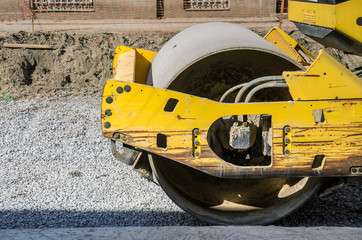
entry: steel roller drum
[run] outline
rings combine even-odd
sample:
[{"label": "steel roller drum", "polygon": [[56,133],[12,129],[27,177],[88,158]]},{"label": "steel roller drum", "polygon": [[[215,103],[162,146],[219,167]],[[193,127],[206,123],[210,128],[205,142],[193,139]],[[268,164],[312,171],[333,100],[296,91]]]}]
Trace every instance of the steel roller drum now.
[{"label": "steel roller drum", "polygon": [[[222,94],[233,86],[264,76],[279,75],[284,71],[298,70],[303,67],[264,39],[251,31],[238,25],[225,23],[207,23],[194,26],[183,31],[178,34],[165,44],[155,58],[148,73],[147,84],[160,88],[165,88],[203,97],[215,100],[219,100]],[[250,225],[271,223],[285,216],[302,205],[318,188],[321,182],[321,178],[284,178],[224,179],[211,176],[165,158],[155,155],[149,155],[150,162],[154,173],[159,183],[170,198],[185,211],[202,220],[212,224],[246,224]],[[292,100],[288,90],[278,90],[278,94],[270,90],[259,93],[258,101]],[[233,102],[231,97],[227,102]]]}]

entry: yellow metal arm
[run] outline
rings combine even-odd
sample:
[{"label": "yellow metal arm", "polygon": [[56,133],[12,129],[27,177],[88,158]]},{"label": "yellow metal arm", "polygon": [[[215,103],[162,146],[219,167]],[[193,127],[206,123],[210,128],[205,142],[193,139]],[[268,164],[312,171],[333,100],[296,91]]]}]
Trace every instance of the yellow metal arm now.
[{"label": "yellow metal arm", "polygon": [[[143,150],[174,160],[214,176],[226,178],[300,176],[347,176],[355,174],[350,168],[362,165],[362,100],[340,101],[322,101],[232,104],[221,103],[185,94],[138,84],[113,80],[108,80],[104,89],[102,105],[102,123],[104,137],[113,138],[115,133],[119,133],[119,140],[125,144]],[[233,165],[222,160],[210,149],[207,139],[208,131],[213,122],[221,117],[229,115],[244,115],[247,114],[267,114],[272,116],[272,163],[268,166],[243,167]],[[290,141],[288,148],[290,152],[285,155],[284,126],[290,126]],[[194,129],[198,129],[199,139],[200,155],[195,157],[194,134]],[[324,157],[323,164],[317,168],[312,167],[316,155]],[[322,112],[324,120],[319,122],[315,116],[316,111]],[[176,102],[170,108],[170,101]]]},{"label": "yellow metal arm", "polygon": [[309,68],[305,72],[301,71],[295,72],[284,72],[283,76],[288,84],[290,92],[294,100],[310,100],[353,99],[358,99],[362,98],[362,80],[346,68],[323,50],[320,50],[319,56],[317,58]]},{"label": "yellow metal arm", "polygon": [[275,27],[269,31],[265,36],[264,38],[277,47],[296,61],[300,63],[300,64],[304,66],[308,66],[315,60],[315,56],[311,53],[282,30],[277,27]]}]

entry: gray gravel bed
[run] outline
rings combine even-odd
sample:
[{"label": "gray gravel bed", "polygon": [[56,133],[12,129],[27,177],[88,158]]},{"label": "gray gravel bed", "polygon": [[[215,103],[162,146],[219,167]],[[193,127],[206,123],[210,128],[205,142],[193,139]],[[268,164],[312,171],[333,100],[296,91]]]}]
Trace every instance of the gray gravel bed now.
[{"label": "gray gravel bed", "polygon": [[[180,209],[169,199],[158,185],[140,177],[132,168],[117,161],[112,157],[108,140],[102,137],[100,125],[100,94],[90,96],[71,96],[10,100],[0,99],[0,228],[84,227],[121,226],[201,226],[206,225]],[[323,201],[315,197],[301,209],[285,219],[280,221],[275,225],[286,226],[337,226],[362,227],[362,183],[352,183]]]}]

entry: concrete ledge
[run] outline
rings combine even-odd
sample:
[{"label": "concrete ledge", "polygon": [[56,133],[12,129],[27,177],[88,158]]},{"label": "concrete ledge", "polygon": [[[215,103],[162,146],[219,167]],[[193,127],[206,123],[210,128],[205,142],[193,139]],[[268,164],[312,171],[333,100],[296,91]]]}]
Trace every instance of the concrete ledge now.
[{"label": "concrete ledge", "polygon": [[141,227],[87,228],[67,228],[45,229],[18,229],[0,230],[0,239],[78,239],[120,239],[125,240],[132,239],[146,239],[150,240],[155,239],[231,239],[310,239],[316,240],[335,239],[361,239],[362,232],[362,228],[317,227],[306,227],[290,228],[271,226],[244,226],[240,227],[234,226],[210,226],[208,227]]}]

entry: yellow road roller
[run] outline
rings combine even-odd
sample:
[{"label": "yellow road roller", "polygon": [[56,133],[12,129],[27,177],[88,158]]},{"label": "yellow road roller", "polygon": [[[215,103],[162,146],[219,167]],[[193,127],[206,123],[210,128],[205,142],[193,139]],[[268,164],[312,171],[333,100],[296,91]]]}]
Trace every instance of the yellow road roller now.
[{"label": "yellow road roller", "polygon": [[[121,46],[117,47],[114,62],[114,75],[105,84],[102,100],[102,134],[111,140],[111,150],[115,158],[133,167],[144,177],[157,180],[169,197],[185,211],[202,220],[212,224],[231,225],[246,224],[250,225],[271,223],[287,215],[299,207],[318,190],[325,194],[349,181],[361,180],[362,174],[362,80],[322,50],[315,57],[280,29],[275,27],[263,38],[247,29],[235,24],[214,22],[196,25],[180,32],[167,42],[158,53]],[[290,18],[305,30],[327,28],[318,24],[323,7],[344,12],[351,5],[360,6],[360,0],[334,1],[311,1],[289,1]],[[354,26],[359,34],[350,36],[354,45],[346,50],[359,54],[361,40],[360,9],[354,20],[343,22]],[[343,28],[328,25],[328,29],[347,37]],[[333,41],[340,38],[328,38],[328,43]],[[348,41],[341,45],[346,46]]]}]

